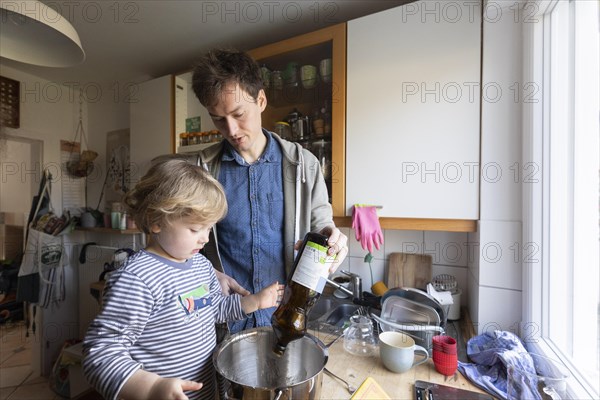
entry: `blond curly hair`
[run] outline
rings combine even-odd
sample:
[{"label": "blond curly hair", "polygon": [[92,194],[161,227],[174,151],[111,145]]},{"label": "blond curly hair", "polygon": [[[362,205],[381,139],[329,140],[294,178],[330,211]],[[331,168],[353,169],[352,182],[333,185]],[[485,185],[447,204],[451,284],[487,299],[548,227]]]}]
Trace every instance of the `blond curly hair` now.
[{"label": "blond curly hair", "polygon": [[195,222],[201,224],[214,224],[225,216],[227,212],[227,204],[225,194],[221,184],[202,168],[181,159],[164,159],[155,163],[132,190],[125,194],[124,201],[130,214],[134,219],[138,227],[145,233],[150,234],[152,226],[168,224],[175,220],[182,218],[190,218]]}]

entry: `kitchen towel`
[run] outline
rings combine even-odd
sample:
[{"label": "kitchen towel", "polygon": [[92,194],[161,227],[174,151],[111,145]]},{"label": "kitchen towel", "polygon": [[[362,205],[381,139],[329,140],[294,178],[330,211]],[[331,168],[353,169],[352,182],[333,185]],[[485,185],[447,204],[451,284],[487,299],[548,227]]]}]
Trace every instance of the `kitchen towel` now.
[{"label": "kitchen towel", "polygon": [[[493,395],[502,399],[507,399],[507,369],[509,365],[517,365],[521,369],[535,373],[535,367],[532,359],[518,337],[510,332],[497,330],[476,336],[469,340],[467,344],[467,354],[473,363],[458,362],[458,368],[460,372],[477,386]],[[522,387],[521,393],[529,393],[528,399],[539,399],[536,388]]]}]

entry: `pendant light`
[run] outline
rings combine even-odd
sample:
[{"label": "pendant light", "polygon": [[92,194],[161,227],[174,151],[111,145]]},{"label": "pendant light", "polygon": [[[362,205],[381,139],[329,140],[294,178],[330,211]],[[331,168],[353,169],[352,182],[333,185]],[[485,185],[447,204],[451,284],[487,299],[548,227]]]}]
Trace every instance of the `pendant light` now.
[{"label": "pendant light", "polygon": [[6,58],[25,63],[51,67],[68,67],[82,63],[85,59],[85,54],[78,35],[74,27],[54,9],[47,5],[36,0],[13,1],[7,0],[0,0],[1,24],[0,31],[1,35],[0,56]]}]

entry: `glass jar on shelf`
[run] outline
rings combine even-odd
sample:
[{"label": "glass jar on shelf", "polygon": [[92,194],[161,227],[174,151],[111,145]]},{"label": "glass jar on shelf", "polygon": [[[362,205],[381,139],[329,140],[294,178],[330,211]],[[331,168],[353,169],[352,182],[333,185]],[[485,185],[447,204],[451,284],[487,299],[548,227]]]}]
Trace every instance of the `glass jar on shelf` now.
[{"label": "glass jar on shelf", "polygon": [[271,70],[264,64],[262,64],[260,69],[261,73],[261,77],[265,88],[269,88],[271,83]]},{"label": "glass jar on shelf", "polygon": [[278,70],[275,70],[271,72],[271,76],[272,86],[275,90],[282,90],[283,88],[284,83],[283,78],[282,71]]},{"label": "glass jar on shelf", "polygon": [[331,107],[330,100],[325,100],[320,110],[320,115],[323,121],[323,131],[324,135],[330,135],[331,133]]},{"label": "glass jar on shelf", "polygon": [[179,146],[187,146],[188,144],[188,134],[184,132],[179,134]]},{"label": "glass jar on shelf", "polygon": [[194,134],[195,140],[195,144],[201,144],[202,140],[202,133],[200,132],[195,132]]},{"label": "glass jar on shelf", "polygon": [[274,125],[274,132],[278,135],[283,139],[287,140],[291,140],[292,138],[292,133],[290,125],[287,122],[283,121],[276,121]]},{"label": "glass jar on shelf", "polygon": [[217,130],[211,130],[209,133],[209,141],[210,143],[219,142],[221,139],[221,135],[219,131]]},{"label": "glass jar on shelf", "polygon": [[331,145],[331,141],[321,140],[317,140],[311,144],[311,151],[317,158],[321,167],[322,172],[325,180],[329,180],[331,177],[331,164],[332,154]]}]

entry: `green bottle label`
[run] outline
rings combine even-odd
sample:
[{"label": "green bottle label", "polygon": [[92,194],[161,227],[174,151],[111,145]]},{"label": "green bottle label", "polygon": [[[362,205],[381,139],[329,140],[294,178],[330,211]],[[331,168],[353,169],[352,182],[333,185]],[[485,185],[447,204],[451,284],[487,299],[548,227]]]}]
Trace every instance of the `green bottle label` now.
[{"label": "green bottle label", "polygon": [[313,290],[322,293],[329,273],[329,268],[332,258],[327,255],[328,247],[309,241],[305,245],[291,280]]}]

